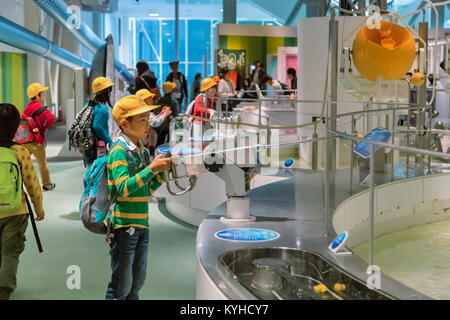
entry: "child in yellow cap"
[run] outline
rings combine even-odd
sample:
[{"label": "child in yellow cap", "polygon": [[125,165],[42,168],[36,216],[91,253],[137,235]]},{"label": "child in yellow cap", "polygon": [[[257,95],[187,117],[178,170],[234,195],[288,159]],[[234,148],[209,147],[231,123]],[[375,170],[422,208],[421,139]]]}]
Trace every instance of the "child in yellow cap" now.
[{"label": "child in yellow cap", "polygon": [[95,135],[95,142],[90,148],[83,151],[83,158],[85,166],[88,167],[99,157],[106,155],[107,145],[112,145],[112,140],[109,131],[109,113],[108,109],[113,107],[111,103],[110,98],[114,84],[104,77],[96,77],[92,83],[92,94],[88,105],[93,108],[92,113],[92,128]]},{"label": "child in yellow cap", "polygon": [[[148,210],[148,199],[151,194],[164,183],[164,171],[170,170],[171,158],[165,158],[161,155],[150,162],[149,152],[140,141],[147,136],[149,128],[149,115],[152,107],[146,105],[138,96],[133,95],[119,99],[113,109],[113,116],[115,123],[120,127],[121,132],[116,142],[114,142],[107,158],[107,171],[109,196],[113,196],[117,191],[118,197],[112,211],[111,226],[112,230],[110,248],[112,274],[106,294],[106,299],[123,300],[137,300],[139,291],[145,283],[149,237]],[[129,164],[126,150],[132,151],[135,162]]]},{"label": "child in yellow cap", "polygon": [[[144,144],[150,151],[153,156],[156,141],[157,129],[155,130],[152,128],[159,128],[163,124],[167,117],[171,115],[172,111],[169,107],[162,107],[159,105],[155,105],[155,101],[156,95],[148,90],[146,89],[141,89],[136,92],[136,96],[140,97],[144,101],[146,105],[150,106],[151,108],[149,119],[150,128],[148,137],[143,140]],[[156,114],[155,111],[159,111]]]},{"label": "child in yellow cap", "polygon": [[45,135],[48,129],[52,127],[55,117],[43,104],[45,100],[44,96],[44,92],[50,88],[48,87],[44,87],[39,83],[32,83],[27,89],[28,98],[31,100],[23,112],[23,114],[33,119],[34,122],[39,131],[39,134],[35,135],[35,141],[23,144],[36,158],[38,163],[39,169],[41,175],[43,190],[50,191],[55,188],[55,184],[51,182],[50,173],[47,165],[46,156],[46,151],[45,146],[46,142]]}]

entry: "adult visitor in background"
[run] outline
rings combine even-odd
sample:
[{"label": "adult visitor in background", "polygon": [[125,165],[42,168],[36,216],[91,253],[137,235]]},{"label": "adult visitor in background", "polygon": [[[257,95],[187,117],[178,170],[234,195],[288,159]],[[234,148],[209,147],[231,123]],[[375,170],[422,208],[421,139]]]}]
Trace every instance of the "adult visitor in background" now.
[{"label": "adult visitor in background", "polygon": [[180,114],[182,111],[183,97],[187,106],[188,102],[188,98],[187,83],[185,76],[180,72],[178,70],[179,61],[169,62],[172,72],[167,76],[166,81],[173,82],[176,84],[176,88],[172,91],[172,97],[178,102],[179,112]]},{"label": "adult visitor in background", "polygon": [[260,88],[262,91],[265,86],[265,82],[263,80],[263,79],[266,74],[263,68],[263,65],[260,60],[256,60],[254,63],[255,67],[255,70],[253,71],[251,76],[253,85],[254,84],[257,84]]},{"label": "adult visitor in background", "polygon": [[297,79],[296,70],[293,68],[288,68],[287,73],[288,78],[291,80],[291,89],[296,90],[297,90]]},{"label": "adult visitor in background", "polygon": [[234,88],[232,81],[230,79],[230,70],[227,68],[223,68],[220,73],[220,80],[218,84],[218,93],[220,104],[221,109],[227,111],[231,111],[237,103],[237,100],[228,100],[227,98],[237,98],[237,93]]},{"label": "adult visitor in background", "polygon": [[201,84],[200,80],[201,78],[201,74],[199,73],[198,72],[195,76],[194,80],[191,85],[190,96],[190,100],[191,102],[196,98],[200,91]]},{"label": "adult visitor in background", "polygon": [[46,144],[45,133],[53,125],[55,117],[50,112],[47,107],[43,107],[44,99],[44,92],[50,87],[44,87],[37,83],[32,83],[27,89],[27,94],[30,100],[31,100],[23,112],[23,115],[32,118],[39,131],[39,135],[36,135],[36,140],[30,143],[22,144],[36,157],[39,167],[44,191],[50,191],[55,188],[55,184],[51,182],[49,170],[47,166],[45,144]]},{"label": "adult visitor in background", "polygon": [[155,88],[157,88],[157,78],[156,78],[154,73],[149,67],[147,62],[145,61],[139,61],[136,65],[136,70],[137,68],[136,74],[135,83],[134,87],[128,89],[130,93],[133,94],[142,89],[147,89],[150,91]]},{"label": "adult visitor in background", "polygon": [[244,72],[243,71],[243,67],[239,64],[237,64],[235,70],[237,74],[236,87],[236,89],[238,92],[242,90],[247,90],[247,85],[246,87],[245,80],[246,76]]}]

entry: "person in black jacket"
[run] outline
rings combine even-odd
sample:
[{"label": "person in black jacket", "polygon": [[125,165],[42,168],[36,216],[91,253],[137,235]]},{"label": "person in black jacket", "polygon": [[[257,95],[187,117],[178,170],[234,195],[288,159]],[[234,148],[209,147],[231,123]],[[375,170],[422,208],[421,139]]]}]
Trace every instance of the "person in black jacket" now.
[{"label": "person in black jacket", "polygon": [[247,90],[247,88],[245,84],[245,75],[243,72],[243,68],[242,66],[238,64],[235,69],[235,70],[237,74],[236,87],[236,91]]},{"label": "person in black jacket", "polygon": [[166,81],[173,82],[176,84],[176,88],[172,91],[172,97],[178,102],[179,111],[181,114],[182,108],[183,98],[185,98],[185,104],[188,105],[188,99],[187,82],[185,77],[182,73],[178,71],[178,67],[179,61],[169,62],[172,72],[167,76]]},{"label": "person in black jacket", "polygon": [[296,90],[297,90],[297,81],[296,70],[293,68],[288,68],[287,73],[288,77],[291,81],[291,89]]},{"label": "person in black jacket", "polygon": [[128,90],[131,94],[135,94],[138,91],[142,89],[146,89],[150,91],[153,89],[157,88],[157,79],[153,71],[149,67],[146,61],[139,61],[136,65],[136,77],[134,81],[134,85],[131,85]]},{"label": "person in black jacket", "polygon": [[252,73],[251,77],[253,85],[254,84],[258,84],[261,90],[264,90],[265,86],[263,79],[266,74],[263,68],[263,65],[260,60],[256,60],[254,63],[255,67],[255,69]]}]

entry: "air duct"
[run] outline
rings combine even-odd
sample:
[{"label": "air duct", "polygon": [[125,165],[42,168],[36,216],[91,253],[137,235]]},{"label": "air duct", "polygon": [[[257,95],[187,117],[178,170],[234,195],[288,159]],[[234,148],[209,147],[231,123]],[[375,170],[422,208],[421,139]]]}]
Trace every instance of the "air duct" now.
[{"label": "air duct", "polygon": [[72,69],[77,67],[90,68],[91,64],[65,49],[54,44],[47,39],[20,26],[11,21],[4,18],[5,17],[0,16],[0,41],[11,46],[40,56],[53,62]]},{"label": "air duct", "polygon": [[[33,0],[36,4],[56,21],[60,25],[72,33],[73,37],[85,46],[89,50],[94,53],[103,45],[105,45],[105,41],[100,39],[89,27],[81,23],[76,24],[75,29],[71,23],[75,19],[81,19],[81,17],[77,17],[73,15],[73,10],[62,0]],[[128,71],[126,66],[116,59],[115,60],[115,68],[118,73],[127,83],[133,80],[134,76]]]}]

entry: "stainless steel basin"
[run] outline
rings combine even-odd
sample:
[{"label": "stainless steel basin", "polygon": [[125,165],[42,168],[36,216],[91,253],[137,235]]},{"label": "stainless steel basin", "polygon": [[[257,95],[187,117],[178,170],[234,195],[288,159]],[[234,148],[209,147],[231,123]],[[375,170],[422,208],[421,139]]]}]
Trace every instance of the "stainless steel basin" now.
[{"label": "stainless steel basin", "polygon": [[377,300],[394,299],[384,292],[369,289],[366,284],[354,278],[317,254],[308,251],[283,248],[249,248],[226,252],[219,257],[219,266],[237,280],[257,298],[271,300],[282,300],[286,299],[293,300]]}]

